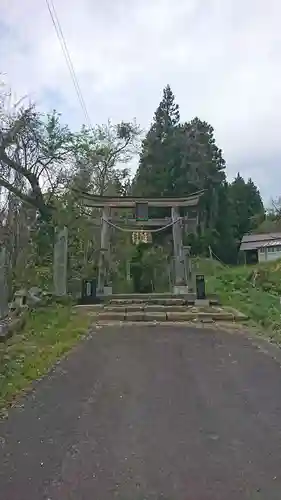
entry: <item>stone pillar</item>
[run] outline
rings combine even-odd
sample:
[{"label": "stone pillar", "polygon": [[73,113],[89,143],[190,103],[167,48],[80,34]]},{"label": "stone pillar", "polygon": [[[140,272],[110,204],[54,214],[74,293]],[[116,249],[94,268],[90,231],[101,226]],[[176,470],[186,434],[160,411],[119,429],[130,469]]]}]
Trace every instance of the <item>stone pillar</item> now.
[{"label": "stone pillar", "polygon": [[108,270],[109,262],[108,263],[109,257],[109,241],[110,229],[108,224],[106,221],[108,220],[110,213],[110,207],[104,207],[102,215],[101,234],[101,239],[99,259],[98,272],[98,277],[97,292],[100,296],[104,294],[104,287],[105,287]]},{"label": "stone pillar", "polygon": [[[181,293],[180,287],[184,287],[186,290],[186,286],[185,259],[182,238],[182,224],[180,219],[179,221],[174,223],[172,227],[173,229],[173,237],[174,259],[175,281],[175,293]],[[180,215],[178,207],[171,207],[171,216],[173,222],[179,219]]]},{"label": "stone pillar", "polygon": [[7,273],[7,257],[6,248],[2,247],[2,249],[0,249],[0,318],[1,318],[5,317],[8,313],[9,308],[8,307],[8,294]]},{"label": "stone pillar", "polygon": [[192,263],[190,253],[190,246],[186,246],[185,248],[184,246],[185,264],[185,266],[186,282],[190,291],[192,291],[193,285],[193,280]]},{"label": "stone pillar", "polygon": [[131,262],[132,261],[128,260],[126,262],[126,278],[127,282],[130,282],[131,280]]},{"label": "stone pillar", "polygon": [[68,254],[67,250],[68,242],[68,231],[66,226],[62,229],[56,229],[55,232],[54,253],[53,274],[53,278],[54,292],[56,296],[63,296],[67,295],[67,264]]}]

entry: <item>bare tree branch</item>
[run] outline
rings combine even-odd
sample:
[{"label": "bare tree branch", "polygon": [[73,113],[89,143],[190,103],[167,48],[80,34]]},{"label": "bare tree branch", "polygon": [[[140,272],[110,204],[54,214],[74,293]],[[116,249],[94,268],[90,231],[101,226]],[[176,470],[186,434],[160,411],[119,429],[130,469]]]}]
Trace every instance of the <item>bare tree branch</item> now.
[{"label": "bare tree branch", "polygon": [[[50,193],[54,194],[54,188],[62,182],[63,163],[71,150],[70,132],[67,127],[61,127],[59,120],[59,116],[54,112],[46,116],[39,114],[32,105],[25,109],[23,108],[14,112],[5,112],[0,94],[0,185],[10,192],[21,200],[29,203],[40,211],[42,215],[50,214]],[[44,196],[45,188],[48,192],[48,197]]]},{"label": "bare tree branch", "polygon": [[0,185],[4,187],[10,192],[23,201],[32,205],[35,206],[35,202],[33,198],[30,196],[24,194],[17,188],[0,176]]}]

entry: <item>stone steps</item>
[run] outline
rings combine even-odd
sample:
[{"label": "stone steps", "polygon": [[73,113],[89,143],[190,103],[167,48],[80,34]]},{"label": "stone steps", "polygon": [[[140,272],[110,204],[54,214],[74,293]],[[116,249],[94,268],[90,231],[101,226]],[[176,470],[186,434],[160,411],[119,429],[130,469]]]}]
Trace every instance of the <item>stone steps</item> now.
[{"label": "stone steps", "polygon": [[[174,304],[191,305],[195,304],[196,298],[196,293],[188,293],[184,295],[180,296],[176,296],[170,293],[154,293],[152,294],[116,294],[109,296],[103,298],[103,302],[107,304],[142,304],[140,303],[151,304],[174,305]],[[218,296],[214,294],[208,295],[208,299],[211,305],[218,305],[220,301]]]},{"label": "stone steps", "polygon": [[221,321],[227,322],[242,321],[248,319],[244,315],[232,308],[219,306],[189,306],[185,304],[183,300],[178,298],[166,299],[161,298],[161,303],[148,303],[143,301],[138,303],[119,302],[114,299],[109,302],[101,304],[81,306],[75,306],[81,308],[95,319],[97,323],[118,322],[145,322],[161,323],[170,322],[175,323],[196,322],[200,321],[206,323]]}]

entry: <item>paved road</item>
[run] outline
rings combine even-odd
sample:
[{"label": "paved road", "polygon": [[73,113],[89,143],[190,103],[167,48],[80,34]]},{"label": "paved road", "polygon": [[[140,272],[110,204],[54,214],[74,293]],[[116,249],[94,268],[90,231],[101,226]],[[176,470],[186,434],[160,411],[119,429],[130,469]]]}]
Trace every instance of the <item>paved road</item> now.
[{"label": "paved road", "polygon": [[13,409],[8,420],[0,425],[0,497],[4,500],[184,500],[281,499],[281,371],[278,363],[255,347],[243,335],[195,329],[146,327],[99,330],[83,343],[47,377],[36,385],[35,391],[22,401],[24,406]]}]

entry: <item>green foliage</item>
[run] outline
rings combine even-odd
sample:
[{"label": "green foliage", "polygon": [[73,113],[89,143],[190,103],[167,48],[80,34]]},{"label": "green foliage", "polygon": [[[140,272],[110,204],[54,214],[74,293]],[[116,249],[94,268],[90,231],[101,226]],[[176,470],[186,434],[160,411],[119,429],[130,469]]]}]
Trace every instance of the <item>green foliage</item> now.
[{"label": "green foliage", "polygon": [[[211,125],[197,117],[188,122],[180,123],[179,108],[170,87],[168,85],[163,92],[163,97],[155,113],[151,127],[142,144],[139,166],[133,184],[133,193],[138,195],[159,196],[185,196],[200,190],[204,190],[204,194],[201,199],[200,206],[199,222],[196,234],[186,238],[186,243],[191,245],[193,254],[207,254],[210,246],[221,259],[229,263],[236,263],[239,244],[244,233],[254,229],[260,223],[264,216],[264,210],[261,198],[258,190],[250,178],[246,183],[239,174],[233,183],[227,184],[225,176],[225,169],[226,165],[222,151],[216,144],[214,130]],[[157,216],[169,215],[162,210],[155,210],[151,216]]]},{"label": "green foliage", "polygon": [[174,161],[174,151],[176,144],[175,139],[180,116],[179,115],[179,108],[169,85],[167,85],[163,92],[163,97],[155,113],[152,124],[142,144],[139,166],[133,185],[133,191],[135,195],[155,196],[168,195],[169,187],[169,177]]},{"label": "green foliage", "polygon": [[264,208],[259,191],[250,178],[246,183],[244,180],[239,173],[238,173],[234,181],[229,185],[229,194],[231,202],[233,231],[235,238],[239,241],[242,239],[243,235],[253,230],[258,224],[260,220],[264,218]]},{"label": "green foliage", "polygon": [[139,293],[162,292],[167,290],[169,285],[168,282],[168,276],[167,272],[168,266],[168,257],[163,247],[159,246],[154,246],[141,243],[135,246],[131,262],[131,272],[134,292]]},{"label": "green foliage", "polygon": [[[0,184],[8,193],[8,208],[3,208],[2,221],[8,221],[8,225],[0,223],[1,237],[7,247],[12,269],[11,282],[21,286],[40,283],[43,268],[46,278],[44,285],[50,286],[52,275],[54,228],[67,226],[69,233],[69,282],[72,291],[80,289],[80,280],[82,276],[96,275],[100,241],[99,229],[94,227],[93,219],[100,219],[100,211],[82,206],[77,190],[88,191],[100,195],[121,195],[131,194],[149,196],[185,196],[199,190],[205,190],[200,205],[199,223],[196,232],[185,236],[184,244],[190,244],[193,254],[208,255],[210,246],[219,258],[228,263],[236,263],[238,246],[244,233],[253,230],[259,226],[264,217],[264,211],[259,192],[250,178],[246,183],[239,173],[233,183],[226,182],[223,153],[216,143],[213,126],[197,117],[188,121],[180,122],[180,111],[171,88],[168,84],[164,89],[161,101],[155,112],[151,126],[142,143],[138,169],[132,183],[128,166],[133,156],[138,150],[140,131],[135,122],[122,121],[118,124],[109,123],[95,126],[90,131],[84,127],[77,133],[71,132],[68,127],[62,124],[60,116],[56,111],[45,115],[38,112],[34,106],[20,109],[9,115],[3,110],[3,126],[0,132],[3,142],[0,158]],[[128,286],[126,263],[130,261],[132,250],[127,235],[113,232],[111,254],[113,272],[112,281],[121,283],[123,288]],[[153,239],[159,246],[168,247],[166,232],[162,232]],[[150,217],[170,215],[166,210],[157,208],[150,212]],[[146,281],[151,281],[151,271],[147,271]],[[151,250],[150,260],[157,259]],[[120,215],[130,215],[125,211],[119,211]],[[271,221],[277,216],[270,213]],[[147,261],[144,268],[151,269]]]},{"label": "green foliage", "polygon": [[129,181],[129,171],[127,167],[124,167],[131,159],[136,150],[140,131],[138,126],[134,123],[124,122],[114,125],[109,121],[106,125],[98,126],[91,130],[84,128],[74,137],[73,150],[76,161],[76,166],[74,175],[72,181],[72,186],[85,191],[90,191],[98,195],[119,194],[115,191],[125,189]]},{"label": "green foliage", "polygon": [[262,220],[258,219],[254,232],[259,233],[277,232],[281,232],[281,198],[279,198],[272,202],[270,207],[266,211],[265,215]]},{"label": "green foliage", "polygon": [[218,198],[218,214],[215,225],[216,232],[210,244],[212,250],[223,262],[228,263],[235,264],[237,260],[237,252],[240,241],[235,237],[233,226],[233,205],[230,192],[230,185],[225,181],[217,190]]},{"label": "green foliage", "polygon": [[171,178],[169,182],[171,188],[171,193],[175,196],[184,196],[203,189],[205,192],[201,202],[201,211],[204,216],[201,220],[205,228],[213,228],[218,214],[218,189],[225,179],[225,162],[222,156],[222,151],[216,146],[214,135],[214,130],[208,123],[196,118],[178,127],[177,134],[177,159],[175,167],[171,173]]},{"label": "green foliage", "polygon": [[208,293],[215,293],[219,295],[224,305],[233,306],[248,316],[254,325],[259,325],[262,334],[277,343],[281,343],[281,323],[280,314],[281,308],[280,304],[281,286],[281,261],[262,264],[249,268],[249,266],[231,267],[222,266],[214,261],[206,261],[199,259],[199,266],[205,270]]},{"label": "green foliage", "polygon": [[47,219],[51,216],[53,210],[52,201],[52,195],[64,186],[68,176],[67,166],[71,147],[72,135],[67,126],[61,125],[59,114],[55,111],[46,115],[39,113],[33,105],[27,108],[20,108],[16,113],[9,115],[1,122],[0,133],[1,146],[0,157],[0,186],[4,188],[15,198],[32,206],[40,212],[41,216]]}]

